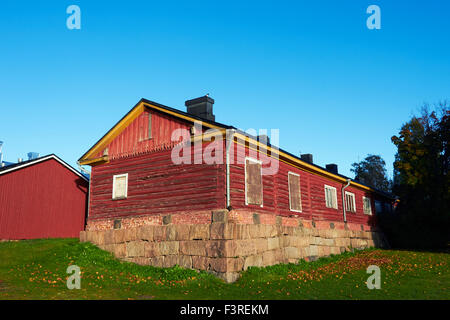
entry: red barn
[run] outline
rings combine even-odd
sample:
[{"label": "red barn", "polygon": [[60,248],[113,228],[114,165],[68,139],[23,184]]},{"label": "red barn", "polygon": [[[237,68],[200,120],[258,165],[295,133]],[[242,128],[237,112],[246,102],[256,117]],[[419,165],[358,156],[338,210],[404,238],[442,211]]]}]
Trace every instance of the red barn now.
[{"label": "red barn", "polygon": [[[349,245],[354,232],[375,232],[375,201],[391,202],[386,194],[338,174],[336,164],[323,168],[312,163],[312,156],[297,157],[271,144],[267,136],[245,133],[233,127],[216,122],[212,109],[214,100],[206,96],[186,101],[187,113],[147,100],[143,99],[78,160],[81,165],[92,165],[90,199],[86,233],[82,233],[82,239],[93,242],[123,258],[140,263],[167,266],[175,264],[227,274],[235,269],[242,270],[251,265],[267,265],[300,257],[309,257],[341,252],[344,246],[325,241],[329,245],[308,243],[303,246],[283,242],[285,232],[302,233],[294,230],[313,230],[331,229],[337,238],[348,239]],[[240,262],[218,261],[217,253],[224,249],[217,248],[205,253],[202,249],[192,249],[196,244],[182,241],[202,240],[206,249],[215,238],[221,241],[252,239],[251,248],[261,242],[262,252],[240,253],[233,248],[226,259],[236,259],[242,256],[243,264],[240,269]],[[138,229],[147,226],[167,226],[168,230],[151,232],[172,232],[171,226],[179,231],[161,238],[157,241],[180,241],[171,252],[149,249],[144,236],[137,240]],[[243,230],[261,228],[267,231],[267,226],[285,227],[292,231],[278,230],[276,236],[270,233],[260,236],[256,234],[212,235],[217,222],[243,226]],[[352,247],[359,246],[375,245],[373,237],[363,238],[363,234],[357,234]],[[202,225],[210,231],[194,236],[197,231],[185,231],[194,225]],[[268,261],[259,263],[264,254],[272,256]],[[311,251],[292,255],[304,247]],[[260,241],[261,237],[271,243],[273,247]],[[205,265],[203,258],[210,259]],[[323,251],[315,252],[318,246]]]},{"label": "red barn", "polygon": [[54,154],[0,168],[0,239],[26,239],[45,238],[78,237],[80,232],[84,230],[87,205],[88,179]]}]

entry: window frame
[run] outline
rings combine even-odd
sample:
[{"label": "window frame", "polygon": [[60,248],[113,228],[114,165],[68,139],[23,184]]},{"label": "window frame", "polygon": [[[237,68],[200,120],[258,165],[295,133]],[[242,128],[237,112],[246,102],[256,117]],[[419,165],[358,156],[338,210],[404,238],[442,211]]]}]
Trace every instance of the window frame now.
[{"label": "window frame", "polygon": [[[372,215],[372,208],[371,203],[372,205],[371,198],[369,197],[363,196],[363,213],[367,215]],[[369,212],[366,212],[365,207],[366,209],[365,201],[368,200],[369,204]]]},{"label": "window frame", "polygon": [[251,162],[256,163],[261,165],[260,175],[261,179],[261,204],[258,206],[262,207],[263,207],[264,200],[264,193],[262,171],[262,161],[254,158],[249,157],[245,157],[244,167],[245,173],[244,181],[245,191],[245,205],[253,205],[257,206],[259,205],[257,204],[250,204],[248,203],[247,190],[247,160],[249,160]]},{"label": "window frame", "polygon": [[[128,173],[123,174],[113,175],[113,181],[112,200],[120,200],[127,199],[128,195]],[[116,182],[118,178],[123,178],[121,177],[125,177],[125,196],[120,197],[116,197],[115,195],[116,187]]]},{"label": "window frame", "polygon": [[[338,209],[337,192],[337,191],[336,187],[335,187],[328,185],[325,184],[324,186],[325,198],[325,202],[326,208],[335,209],[337,210]],[[334,200],[335,204],[335,206],[328,206],[327,201],[327,189],[333,191]]]},{"label": "window frame", "polygon": [[[301,188],[301,183],[300,174],[299,174],[289,171],[288,174],[288,181],[289,199],[289,205],[290,211],[301,213],[302,211],[302,207]],[[298,177],[299,185],[299,192],[300,206],[300,210],[292,209],[291,196],[291,189],[289,177],[291,175],[293,175]]]},{"label": "window frame", "polygon": [[[356,205],[356,197],[354,193],[347,191],[345,191],[345,201],[344,205],[345,205],[346,212],[356,213],[357,212]],[[352,200],[353,208],[355,210],[350,210],[347,206],[347,195],[348,195],[352,196]]]}]

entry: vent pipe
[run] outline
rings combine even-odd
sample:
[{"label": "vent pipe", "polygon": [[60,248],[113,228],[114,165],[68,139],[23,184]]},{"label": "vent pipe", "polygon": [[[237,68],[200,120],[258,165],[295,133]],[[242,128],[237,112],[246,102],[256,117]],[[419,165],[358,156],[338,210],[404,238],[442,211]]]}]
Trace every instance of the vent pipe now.
[{"label": "vent pipe", "polygon": [[33,160],[39,158],[39,153],[35,152],[30,152],[26,155],[28,156],[28,160]]},{"label": "vent pipe", "polygon": [[226,132],[226,201],[227,209],[231,211],[231,207],[230,186],[230,147],[231,149],[233,142],[234,144],[234,134],[237,132],[233,129],[227,129]]}]

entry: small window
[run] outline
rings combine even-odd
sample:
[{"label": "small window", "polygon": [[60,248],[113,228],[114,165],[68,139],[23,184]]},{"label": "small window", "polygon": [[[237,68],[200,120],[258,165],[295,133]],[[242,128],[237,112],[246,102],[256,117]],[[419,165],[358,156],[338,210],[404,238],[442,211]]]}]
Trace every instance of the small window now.
[{"label": "small window", "polygon": [[371,200],[371,199],[367,197],[363,197],[363,208],[364,214],[371,215],[372,215]]},{"label": "small window", "polygon": [[118,175],[114,175],[113,178],[113,192],[112,199],[114,200],[125,199],[127,198],[128,180],[128,174],[122,174]]},{"label": "small window", "polygon": [[355,195],[354,194],[349,192],[345,192],[345,199],[346,211],[351,212],[356,212],[355,197]]},{"label": "small window", "polygon": [[262,162],[251,158],[246,158],[245,167],[245,195],[246,205],[251,204],[263,206],[263,197],[262,174]]},{"label": "small window", "polygon": [[336,188],[326,185],[325,186],[325,193],[326,207],[331,208],[337,209],[338,208],[337,201],[337,193]]},{"label": "small window", "polygon": [[292,172],[288,172],[288,176],[289,198],[290,211],[301,212],[302,210],[301,199],[300,180],[300,176],[297,174]]}]

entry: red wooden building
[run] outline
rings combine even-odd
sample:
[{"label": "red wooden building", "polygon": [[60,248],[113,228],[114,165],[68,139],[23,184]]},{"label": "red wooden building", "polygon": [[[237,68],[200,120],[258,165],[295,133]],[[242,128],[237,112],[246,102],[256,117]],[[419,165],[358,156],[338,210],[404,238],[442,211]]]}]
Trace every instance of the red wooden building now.
[{"label": "red wooden building", "polygon": [[84,230],[87,205],[88,179],[54,154],[0,168],[0,239],[26,239],[45,238],[78,237],[80,232]]},{"label": "red wooden building", "polygon": [[298,157],[271,145],[264,136],[250,135],[233,127],[216,122],[212,110],[214,100],[206,96],[186,101],[187,113],[142,98],[125,116],[79,159],[79,164],[92,166],[87,230],[100,230],[149,224],[162,224],[165,215],[170,213],[174,223],[198,224],[211,222],[211,210],[229,209],[231,218],[242,224],[252,217],[252,213],[261,213],[261,219],[275,219],[276,216],[301,218],[304,224],[337,223],[354,225],[356,229],[370,230],[375,223],[375,202],[387,203],[391,201],[388,195],[338,174],[336,164],[323,168],[312,163],[312,157]]}]

